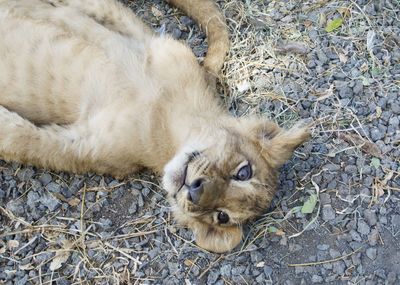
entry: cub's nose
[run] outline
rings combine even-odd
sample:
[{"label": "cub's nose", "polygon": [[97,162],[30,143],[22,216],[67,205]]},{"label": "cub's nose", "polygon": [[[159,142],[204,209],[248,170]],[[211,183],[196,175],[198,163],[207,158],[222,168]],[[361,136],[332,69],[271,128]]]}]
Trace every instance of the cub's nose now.
[{"label": "cub's nose", "polygon": [[204,181],[201,179],[195,179],[189,186],[189,200],[196,204],[200,201],[201,196],[204,190],[203,183]]}]

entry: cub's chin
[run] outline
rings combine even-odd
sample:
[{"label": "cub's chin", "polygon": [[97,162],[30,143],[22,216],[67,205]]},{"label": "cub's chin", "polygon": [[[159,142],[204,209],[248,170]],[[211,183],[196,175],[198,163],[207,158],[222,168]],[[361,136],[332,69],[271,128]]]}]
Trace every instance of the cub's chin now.
[{"label": "cub's chin", "polygon": [[188,227],[193,231],[196,244],[200,247],[211,252],[222,253],[230,251],[236,247],[241,242],[243,234],[241,226],[236,225],[230,226],[221,226],[204,222],[194,216],[182,206],[179,200],[184,198],[183,193],[176,198],[169,196],[169,201],[172,207],[172,212],[176,221],[180,224]]},{"label": "cub's chin", "polygon": [[201,247],[209,251],[217,253],[223,253],[231,250],[237,246],[241,242],[242,238],[242,230],[240,226],[232,226],[226,227],[212,226],[207,224],[199,223],[193,229],[195,235],[196,243]]}]

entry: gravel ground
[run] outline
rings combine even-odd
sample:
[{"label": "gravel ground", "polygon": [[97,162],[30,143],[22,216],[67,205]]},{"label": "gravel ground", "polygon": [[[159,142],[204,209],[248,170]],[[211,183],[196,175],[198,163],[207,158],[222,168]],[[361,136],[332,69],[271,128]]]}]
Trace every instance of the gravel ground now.
[{"label": "gravel ground", "polygon": [[[148,172],[121,182],[108,176],[89,174],[83,176],[52,172],[14,163],[0,162],[0,284],[257,284],[400,284],[400,130],[400,3],[396,0],[367,1],[363,0],[339,1],[231,1],[219,2],[227,17],[232,36],[232,50],[226,62],[221,90],[226,106],[236,115],[255,113],[273,118],[284,125],[289,125],[299,118],[313,118],[315,125],[313,139],[298,150],[293,158],[282,169],[280,189],[268,213],[247,228],[246,240],[232,252],[221,255],[211,254],[197,248],[189,231],[174,224],[157,177]],[[188,17],[157,0],[129,3],[154,30],[163,27],[176,38],[187,41],[199,58],[203,57],[207,46],[204,36]]]}]

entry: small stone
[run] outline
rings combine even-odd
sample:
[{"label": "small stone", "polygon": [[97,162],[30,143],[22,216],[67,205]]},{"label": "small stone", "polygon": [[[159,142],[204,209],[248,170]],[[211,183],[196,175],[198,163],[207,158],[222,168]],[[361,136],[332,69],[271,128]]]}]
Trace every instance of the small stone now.
[{"label": "small stone", "polygon": [[6,192],[2,189],[0,189],[0,199],[2,199],[6,196]]},{"label": "small stone", "polygon": [[193,20],[190,18],[186,16],[182,16],[181,15],[180,20],[182,24],[182,25],[186,26],[190,26],[194,24]]},{"label": "small stone", "polygon": [[54,182],[52,182],[48,183],[45,187],[45,189],[49,191],[49,192],[56,193],[60,193],[61,189],[61,186],[58,184]]},{"label": "small stone", "polygon": [[394,114],[399,115],[400,115],[400,104],[395,102],[392,102],[390,105],[390,109]]},{"label": "small stone", "polygon": [[264,284],[265,282],[265,277],[263,273],[259,274],[256,278],[257,279],[255,279],[258,284]]},{"label": "small stone", "polygon": [[358,169],[356,165],[347,165],[345,168],[345,172],[353,176],[357,174],[358,173]]},{"label": "small stone", "polygon": [[381,132],[380,128],[374,127],[370,129],[370,135],[371,139],[375,142],[384,138],[385,137],[385,133]]},{"label": "small stone", "polygon": [[241,275],[246,269],[246,267],[244,266],[236,266],[231,269],[231,274],[234,275]]},{"label": "small stone", "polygon": [[175,39],[179,39],[182,35],[182,31],[180,29],[176,28],[174,29],[173,29],[172,33],[172,37]]},{"label": "small stone", "polygon": [[95,202],[96,197],[96,193],[94,192],[87,192],[85,196],[85,200],[89,201],[90,202]]},{"label": "small stone", "polygon": [[361,236],[360,235],[357,231],[353,230],[352,231],[351,229],[350,234],[352,238],[352,240],[356,241],[357,242],[361,242],[362,240]]},{"label": "small stone", "polygon": [[333,263],[333,269],[332,269],[334,273],[341,275],[345,272],[346,267],[344,262],[342,261],[338,261]]},{"label": "small stone", "polygon": [[14,214],[18,216],[23,215],[25,211],[24,210],[24,202],[20,199],[16,199],[18,200],[12,200],[6,204],[8,205],[5,207],[9,210]]},{"label": "small stone", "polygon": [[27,281],[29,276],[27,274],[21,279],[19,280],[14,284],[19,285],[23,285],[27,284]]},{"label": "small stone", "polygon": [[396,273],[397,272],[391,271],[388,274],[388,275],[386,279],[386,283],[384,284],[391,285],[395,284],[397,278]]},{"label": "small stone", "polygon": [[335,219],[335,212],[331,205],[329,203],[328,205],[324,205],[322,209],[322,219],[325,221],[329,221]]},{"label": "small stone", "polygon": [[373,226],[376,225],[377,221],[377,217],[375,212],[369,209],[365,209],[367,210],[364,210],[364,217],[366,220],[369,226]]},{"label": "small stone", "polygon": [[367,223],[363,220],[359,220],[357,226],[357,230],[360,234],[364,235],[368,235],[370,232],[370,228]]},{"label": "small stone", "polygon": [[59,278],[57,278],[57,280],[56,284],[59,285],[70,285],[71,283],[70,281],[63,277]]},{"label": "small stone", "polygon": [[366,250],[366,254],[371,260],[375,260],[377,255],[377,249],[375,248],[369,248]]},{"label": "small stone", "polygon": [[273,271],[272,267],[268,266],[264,266],[264,272],[265,276],[271,276],[273,272]]},{"label": "small stone", "polygon": [[46,193],[44,193],[40,199],[40,203],[44,205],[46,207],[51,211],[53,211],[57,209],[57,208],[61,206],[61,204],[58,199],[57,199],[50,194]]},{"label": "small stone", "polygon": [[340,170],[340,166],[335,164],[325,164],[323,168],[329,171],[335,172],[333,171],[338,171]]},{"label": "small stone", "polygon": [[364,87],[361,80],[356,80],[355,86],[353,88],[353,92],[357,95],[361,93],[363,91]]},{"label": "small stone", "polygon": [[39,180],[42,184],[43,185],[45,186],[52,181],[52,176],[50,174],[46,173],[42,174],[39,178]]},{"label": "small stone", "polygon": [[70,198],[71,198],[73,194],[69,187],[62,187],[61,192],[61,193],[64,197],[69,199]]},{"label": "small stone", "polygon": [[321,193],[320,196],[320,201],[322,205],[330,204],[331,203],[331,199],[329,194],[327,193]]},{"label": "small stone", "polygon": [[322,65],[328,62],[329,60],[325,53],[324,53],[322,49],[317,49],[316,52],[317,57],[319,61],[321,64]]},{"label": "small stone", "polygon": [[219,275],[220,275],[218,271],[210,271],[210,273],[208,275],[207,280],[207,284],[213,285],[214,284],[215,284],[218,279]]},{"label": "small stone", "polygon": [[339,94],[340,98],[351,98],[353,96],[353,92],[352,88],[351,88],[347,86],[344,87],[339,90]]},{"label": "small stone", "polygon": [[35,208],[38,203],[39,203],[40,199],[40,198],[39,194],[34,191],[29,191],[27,195],[27,203],[28,207],[33,208]]},{"label": "small stone", "polygon": [[317,283],[321,283],[323,282],[323,278],[321,276],[317,275],[313,275],[311,280],[313,284],[314,282],[314,284]]},{"label": "small stone", "polygon": [[375,271],[375,274],[382,279],[386,279],[386,273],[384,269],[379,269]]},{"label": "small stone", "polygon": [[320,250],[324,251],[328,250],[330,246],[326,244],[319,244],[318,246],[317,244],[317,249]]},{"label": "small stone", "polygon": [[341,71],[337,71],[339,72],[335,72],[333,75],[333,76],[335,79],[339,79],[339,80],[347,78],[347,75]]},{"label": "small stone", "polygon": [[112,224],[113,224],[111,220],[109,219],[100,218],[99,221],[99,222],[104,229],[106,229],[112,226]]},{"label": "small stone", "polygon": [[179,269],[179,264],[174,262],[168,262],[168,268],[171,275],[175,274]]},{"label": "small stone", "polygon": [[368,237],[368,241],[371,246],[375,246],[377,243],[379,239],[379,231],[376,229],[372,229],[371,232]]},{"label": "small stone", "polygon": [[140,208],[144,206],[144,200],[142,195],[140,193],[137,197],[138,199],[137,203]]},{"label": "small stone", "polygon": [[351,258],[352,258],[352,263],[357,266],[357,265],[361,264],[361,253],[356,253],[358,254],[353,254]]},{"label": "small stone", "polygon": [[220,271],[221,275],[225,277],[228,277],[229,278],[231,274],[231,266],[230,264],[226,264],[222,266],[221,265]]},{"label": "small stone", "polygon": [[38,190],[42,188],[42,183],[38,180],[34,179],[30,179],[30,182],[33,190]]},{"label": "small stone", "polygon": [[130,181],[130,186],[135,189],[137,190],[141,190],[143,187],[143,186],[140,182],[132,181],[131,183]]},{"label": "small stone", "polygon": [[330,256],[333,258],[337,258],[341,256],[340,252],[334,249],[330,249],[329,252]]},{"label": "small stone", "polygon": [[143,196],[146,197],[148,196],[151,191],[148,187],[144,187],[141,191]]},{"label": "small stone", "polygon": [[131,205],[128,210],[129,214],[133,214],[137,212],[137,203],[135,200]]},{"label": "small stone", "polygon": [[17,176],[21,181],[27,181],[31,178],[32,178],[35,173],[35,171],[33,169],[29,168],[25,168],[18,171]]}]

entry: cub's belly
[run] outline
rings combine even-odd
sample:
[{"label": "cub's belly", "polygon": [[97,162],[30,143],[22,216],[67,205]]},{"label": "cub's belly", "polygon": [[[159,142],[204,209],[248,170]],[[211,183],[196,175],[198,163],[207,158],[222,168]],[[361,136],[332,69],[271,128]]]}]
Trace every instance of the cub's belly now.
[{"label": "cub's belly", "polygon": [[[94,93],[103,84],[107,76],[106,60],[101,50],[53,25],[21,19],[8,18],[0,15],[0,75],[0,104],[30,120],[38,124],[56,123],[60,124],[71,123],[79,118],[84,97]],[[112,81],[112,76],[108,79]]]}]

